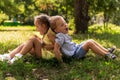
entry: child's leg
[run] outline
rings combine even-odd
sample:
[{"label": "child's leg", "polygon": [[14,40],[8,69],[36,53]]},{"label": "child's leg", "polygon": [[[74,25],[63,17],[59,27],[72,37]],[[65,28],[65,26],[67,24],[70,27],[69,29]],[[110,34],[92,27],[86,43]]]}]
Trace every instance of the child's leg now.
[{"label": "child's leg", "polygon": [[15,55],[15,54],[19,53],[22,48],[23,48],[24,44],[22,44],[16,48],[9,53],[11,58],[12,59]]},{"label": "child's leg", "polygon": [[105,47],[100,46],[102,45],[97,44],[91,40],[89,40],[84,43],[86,44],[83,44],[83,49],[87,51],[90,49],[95,53],[101,55],[105,57],[106,56],[110,58],[115,59],[116,57],[117,56],[111,53],[107,50],[106,52],[104,48]]},{"label": "child's leg", "polygon": [[[42,56],[41,53],[41,47],[40,40],[38,38],[32,37],[34,38],[29,39],[24,45],[21,49],[19,53],[15,54],[15,57],[9,61],[11,62],[9,63],[13,63],[16,59],[17,60],[23,56],[21,55],[24,55],[31,51],[32,50],[35,50],[32,52],[36,52],[34,53],[38,56],[36,57],[41,57]],[[33,49],[33,48],[34,48],[35,49]]]},{"label": "child's leg", "polygon": [[12,51],[8,54],[6,54],[0,55],[0,61],[9,60],[13,58],[18,52],[19,54],[19,52],[22,48],[24,45],[23,44],[19,46]]},{"label": "child's leg", "polygon": [[27,44],[24,44],[24,46],[19,53],[23,54],[23,55],[31,51],[31,50],[35,50],[32,52],[36,52],[33,54],[35,54],[39,57],[41,57],[42,56],[41,51],[41,46],[42,48],[40,41],[40,39],[34,37],[32,38],[25,43]]},{"label": "child's leg", "polygon": [[108,49],[105,48],[97,42],[92,39],[89,40],[94,43],[100,48],[106,52],[108,52]]},{"label": "child's leg", "polygon": [[22,55],[26,54],[32,50],[35,50],[32,52],[36,52],[33,54],[35,54],[39,57],[41,57],[41,48],[40,39],[37,38],[37,37],[33,37],[28,40],[28,41],[14,49],[14,50],[9,53],[11,54],[0,55],[0,60],[2,61],[6,60],[10,60],[10,59],[14,58],[14,56],[18,54],[18,56],[22,57]]},{"label": "child's leg", "polygon": [[97,42],[91,39],[89,39],[93,42],[103,50],[107,52],[110,51],[108,52],[113,53],[113,51],[114,51],[116,47],[114,46],[110,48],[107,49],[105,48]]},{"label": "child's leg", "polygon": [[83,49],[87,51],[90,49],[94,52],[94,53],[99,54],[103,56],[106,56],[104,55],[108,53],[108,49],[107,51],[105,48],[98,45],[94,42],[92,41],[94,40],[88,40],[88,42],[87,40],[83,46]]},{"label": "child's leg", "polygon": [[[9,53],[11,58],[13,58],[15,56],[15,54],[17,54],[17,53],[22,53],[22,54],[25,54],[26,52],[29,52],[29,50],[27,50],[28,48],[25,47],[26,46],[34,48],[37,45],[39,46],[40,45],[40,40],[37,37],[33,37],[29,39],[28,41],[22,44],[13,50]],[[35,52],[39,53],[39,51],[33,51],[34,49],[31,49],[33,54],[35,54]],[[31,44],[35,44],[35,46],[31,46]],[[21,51],[23,48],[25,48],[25,50]],[[38,42],[38,44],[35,44],[36,42]],[[36,39],[38,40],[36,41]],[[33,42],[35,42],[33,43]],[[40,48],[38,47],[38,48]],[[39,41],[38,41],[39,40]],[[36,48],[35,49],[36,49]],[[40,49],[39,50],[40,50]],[[34,52],[34,53],[33,52]]]}]

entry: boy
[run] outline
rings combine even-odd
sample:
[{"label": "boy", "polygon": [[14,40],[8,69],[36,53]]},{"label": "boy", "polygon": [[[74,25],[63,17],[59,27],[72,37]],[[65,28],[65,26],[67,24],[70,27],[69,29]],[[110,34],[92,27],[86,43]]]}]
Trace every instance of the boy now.
[{"label": "boy", "polygon": [[70,36],[68,36],[68,25],[64,19],[62,18],[64,17],[58,16],[54,16],[50,18],[50,22],[51,28],[56,34],[56,37],[54,46],[54,50],[56,58],[61,62],[63,62],[62,60],[61,53],[62,53],[66,56],[70,57],[74,57],[78,59],[79,59],[85,56],[86,54],[89,50],[90,49],[96,54],[106,57],[107,56],[108,58],[115,59],[116,57],[114,54],[100,45],[100,44],[95,41],[91,39],[83,42],[79,44],[77,44],[73,42],[70,41],[72,40]]}]

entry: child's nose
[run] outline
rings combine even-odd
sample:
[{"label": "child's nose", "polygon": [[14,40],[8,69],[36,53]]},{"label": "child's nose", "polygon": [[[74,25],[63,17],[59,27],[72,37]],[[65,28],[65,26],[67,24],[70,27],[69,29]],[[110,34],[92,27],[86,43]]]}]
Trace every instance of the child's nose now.
[{"label": "child's nose", "polygon": [[36,31],[39,31],[39,28],[36,28]]},{"label": "child's nose", "polygon": [[68,27],[68,24],[66,22],[65,26]]},{"label": "child's nose", "polygon": [[38,28],[35,29],[38,31]]},{"label": "child's nose", "polygon": [[36,32],[38,30],[36,27]]}]

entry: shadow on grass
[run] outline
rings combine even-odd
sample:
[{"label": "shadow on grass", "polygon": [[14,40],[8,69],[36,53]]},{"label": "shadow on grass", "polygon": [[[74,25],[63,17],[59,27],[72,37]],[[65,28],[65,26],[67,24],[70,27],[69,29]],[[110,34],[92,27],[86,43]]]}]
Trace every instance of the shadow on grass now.
[{"label": "shadow on grass", "polygon": [[[15,62],[15,64],[11,65],[9,65],[5,63],[0,63],[0,71],[4,72],[1,74],[4,78],[10,76],[17,78],[15,79],[18,80],[27,80],[25,79],[32,80],[41,80],[45,79],[52,80],[85,80],[90,80],[94,78],[96,80],[108,80],[112,78],[111,74],[112,75],[116,76],[113,78],[116,79],[120,77],[119,75],[120,73],[119,67],[120,62],[118,58],[118,60],[111,60],[107,61],[102,57],[98,56],[94,56],[88,55],[83,59],[78,60],[71,58],[68,59],[64,58],[64,60],[66,65],[65,68],[62,64],[58,63],[58,62],[55,58],[47,60],[46,59],[42,59],[36,58],[32,56],[24,56],[23,59],[21,59]],[[8,74],[10,75],[7,75]]]}]

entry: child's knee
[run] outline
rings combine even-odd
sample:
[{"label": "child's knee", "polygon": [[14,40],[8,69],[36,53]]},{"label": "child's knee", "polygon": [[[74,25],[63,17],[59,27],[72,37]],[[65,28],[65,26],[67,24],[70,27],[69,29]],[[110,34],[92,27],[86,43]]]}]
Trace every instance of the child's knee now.
[{"label": "child's knee", "polygon": [[37,40],[37,37],[33,36],[28,40],[35,41]]},{"label": "child's knee", "polygon": [[86,43],[88,47],[92,47],[94,44],[94,40],[90,39],[91,40],[87,40]]},{"label": "child's knee", "polygon": [[87,44],[91,44],[93,42],[92,39],[86,41]]},{"label": "child's knee", "polygon": [[91,43],[96,41],[92,40],[94,39],[89,39],[88,42],[92,42]]}]

